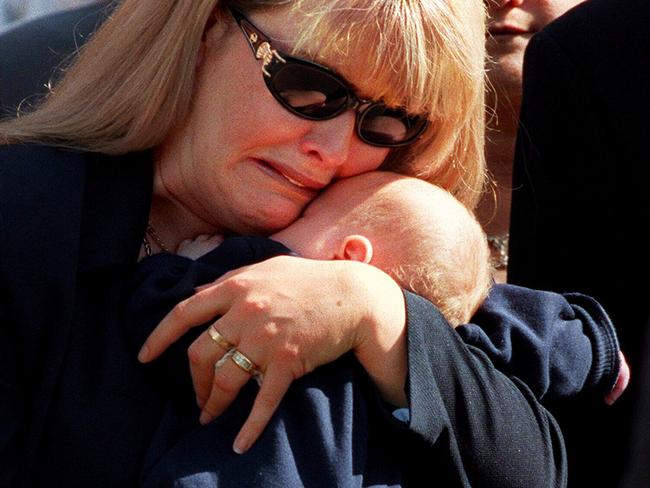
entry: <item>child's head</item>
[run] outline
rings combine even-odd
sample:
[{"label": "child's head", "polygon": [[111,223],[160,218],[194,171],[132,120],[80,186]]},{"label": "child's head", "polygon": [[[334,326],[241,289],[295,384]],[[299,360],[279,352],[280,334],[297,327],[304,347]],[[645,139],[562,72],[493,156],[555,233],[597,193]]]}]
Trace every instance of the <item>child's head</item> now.
[{"label": "child's head", "polygon": [[467,322],[485,296],[491,282],[488,245],[482,229],[470,212],[446,191],[421,180],[386,172],[372,172],[339,181],[332,185],[309,206],[295,223],[272,237],[306,257],[316,259],[350,259],[369,263],[387,272],[403,287],[417,293],[433,302],[453,325]]}]

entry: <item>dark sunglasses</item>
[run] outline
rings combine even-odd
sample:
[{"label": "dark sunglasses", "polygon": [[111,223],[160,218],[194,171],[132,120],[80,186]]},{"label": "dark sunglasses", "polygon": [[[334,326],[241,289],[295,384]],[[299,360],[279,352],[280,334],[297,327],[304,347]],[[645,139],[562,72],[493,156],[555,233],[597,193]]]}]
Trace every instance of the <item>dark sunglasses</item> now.
[{"label": "dark sunglasses", "polygon": [[251,23],[241,12],[229,7],[232,14],[245,36],[256,58],[263,60],[262,71],[266,86],[279,103],[290,112],[302,118],[319,121],[331,119],[351,108],[356,111],[355,131],[361,140],[370,145],[390,148],[403,146],[413,143],[424,131],[428,125],[428,121],[422,117],[410,115],[400,108],[390,108],[380,102],[374,102],[359,98],[346,81],[328,68],[306,60],[294,57],[273,49],[269,38]]}]

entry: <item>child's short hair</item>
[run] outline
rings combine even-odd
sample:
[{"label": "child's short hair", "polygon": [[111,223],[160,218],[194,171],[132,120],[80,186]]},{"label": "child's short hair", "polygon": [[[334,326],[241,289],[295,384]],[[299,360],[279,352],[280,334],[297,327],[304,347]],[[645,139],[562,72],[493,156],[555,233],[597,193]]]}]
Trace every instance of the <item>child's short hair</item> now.
[{"label": "child's short hair", "polygon": [[473,214],[445,190],[418,179],[397,176],[390,173],[374,172],[363,176],[373,195],[354,204],[351,211],[339,216],[338,224],[344,228],[359,228],[372,242],[374,250],[372,264],[387,272],[402,286],[426,298],[436,305],[451,324],[455,326],[468,321],[486,296],[492,282],[492,273],[489,248],[485,234]]}]

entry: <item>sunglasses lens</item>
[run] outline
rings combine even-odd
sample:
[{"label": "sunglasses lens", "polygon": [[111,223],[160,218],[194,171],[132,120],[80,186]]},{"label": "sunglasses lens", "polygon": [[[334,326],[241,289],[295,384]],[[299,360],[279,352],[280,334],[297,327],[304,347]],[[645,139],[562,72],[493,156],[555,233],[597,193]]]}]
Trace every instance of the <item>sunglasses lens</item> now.
[{"label": "sunglasses lens", "polygon": [[418,117],[408,116],[404,111],[397,109],[391,109],[379,104],[370,107],[364,112],[359,123],[359,133],[362,139],[373,145],[390,147],[407,144],[411,142],[423,132],[427,125],[427,120]]},{"label": "sunglasses lens", "polygon": [[[334,75],[319,67],[297,62],[288,62],[277,69],[270,78],[265,78],[268,87],[275,97],[290,111],[304,118],[315,120],[325,120],[336,116],[347,108],[350,95],[347,86]],[[358,133],[361,139],[372,145],[384,147],[394,147],[408,144],[420,135],[427,126],[426,119],[410,116],[402,110],[388,108],[380,104],[374,104],[363,111],[359,121]]]},{"label": "sunglasses lens", "polygon": [[334,116],[346,105],[348,97],[347,88],[327,72],[311,66],[293,63],[288,63],[275,73],[269,83],[272,91],[289,109],[305,117],[315,119],[324,119]]}]

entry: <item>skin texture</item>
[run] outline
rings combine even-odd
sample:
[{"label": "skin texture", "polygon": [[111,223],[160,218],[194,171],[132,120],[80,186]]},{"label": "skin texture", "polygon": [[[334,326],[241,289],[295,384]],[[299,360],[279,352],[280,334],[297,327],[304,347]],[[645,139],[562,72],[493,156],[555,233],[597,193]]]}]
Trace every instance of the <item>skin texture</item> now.
[{"label": "skin texture", "polygon": [[[232,231],[240,233],[269,233],[288,226],[330,181],[378,169],[389,150],[365,145],[354,133],[354,113],[349,111],[329,121],[317,122],[297,118],[281,107],[264,86],[260,62],[255,59],[241,32],[236,27],[226,31],[217,23],[205,35],[191,112],[158,150],[151,219],[163,241],[173,250],[184,240],[200,235]],[[144,362],[151,361],[189,329],[220,315],[216,329],[262,370],[265,378],[250,416],[234,443],[235,452],[245,452],[261,433],[292,381],[321,365],[332,361],[352,349],[385,398],[396,405],[405,405],[404,384],[406,373],[405,304],[400,287],[386,274],[364,263],[312,261],[293,257],[278,257],[228,274],[175,307],[146,341],[138,358]],[[214,364],[224,353],[205,331],[187,351],[198,404],[202,409],[201,422],[207,423],[226,409],[251,377],[230,360],[215,371]],[[251,14],[251,20],[269,35],[283,40],[277,47],[288,51],[301,19],[288,19],[283,12]],[[353,73],[344,73],[352,83],[364,81]],[[335,60],[318,59],[322,63],[337,69]],[[326,285],[313,288],[314,281]]]}]

